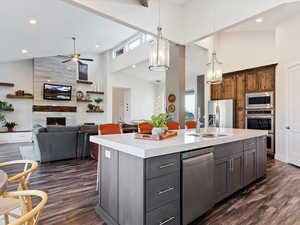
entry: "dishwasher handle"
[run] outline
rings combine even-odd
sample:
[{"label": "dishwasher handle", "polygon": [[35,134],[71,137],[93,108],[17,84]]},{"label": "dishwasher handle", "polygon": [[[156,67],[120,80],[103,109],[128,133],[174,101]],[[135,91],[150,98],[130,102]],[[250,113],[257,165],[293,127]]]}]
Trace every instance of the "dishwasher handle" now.
[{"label": "dishwasher handle", "polygon": [[212,147],[208,148],[207,148],[196,150],[191,151],[182,153],[181,155],[181,159],[183,160],[195,157],[209,154],[213,154],[214,150],[214,148]]}]

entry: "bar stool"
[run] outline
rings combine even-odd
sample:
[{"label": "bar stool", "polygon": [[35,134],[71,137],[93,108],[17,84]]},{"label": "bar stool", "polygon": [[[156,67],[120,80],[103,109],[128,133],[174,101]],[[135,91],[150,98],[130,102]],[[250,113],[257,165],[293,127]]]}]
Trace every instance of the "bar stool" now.
[{"label": "bar stool", "polygon": [[141,122],[143,123],[139,123],[138,126],[138,132],[143,134],[147,134],[152,133],[152,130],[154,126],[150,123],[146,122]]},{"label": "bar stool", "polygon": [[185,124],[186,129],[196,129],[197,125],[196,121],[186,121]]},{"label": "bar stool", "polygon": [[166,125],[168,128],[168,130],[179,130],[180,129],[180,125],[179,122],[174,121],[170,121],[166,123]]}]

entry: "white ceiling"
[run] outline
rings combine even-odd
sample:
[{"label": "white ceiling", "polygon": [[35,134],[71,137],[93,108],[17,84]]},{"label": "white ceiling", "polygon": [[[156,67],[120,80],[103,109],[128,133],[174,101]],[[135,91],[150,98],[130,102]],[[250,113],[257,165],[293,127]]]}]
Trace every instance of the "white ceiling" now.
[{"label": "white ceiling", "polygon": [[[300,10],[300,3],[298,2],[294,2],[296,3],[291,3],[282,5],[266,12],[256,16],[255,18],[252,18],[241,23],[226,30],[224,31],[227,32],[231,32],[250,31],[266,31],[275,30],[275,29],[278,25],[279,24],[288,18],[297,14],[299,14]],[[256,20],[258,18],[262,18],[264,22],[260,23],[257,23]]]},{"label": "white ceiling", "polygon": [[167,0],[170,2],[177,4],[185,4],[190,1],[192,0]]},{"label": "white ceiling", "polygon": [[153,72],[148,69],[148,62],[147,60],[135,65],[136,67],[134,68],[131,66],[124,69],[116,73],[116,74],[120,74],[128,76],[134,76],[140,79],[142,79],[150,82],[154,82],[158,80],[163,81],[164,83],[165,77],[165,73],[163,72]]},{"label": "white ceiling", "polygon": [[[5,61],[16,60],[35,57],[50,56],[61,54],[68,54],[72,53],[72,44],[71,37],[75,35],[78,39],[78,48],[80,52],[101,52],[109,49],[133,35],[137,31],[103,18],[60,0],[10,0],[2,3],[0,9],[1,20],[0,21],[1,34],[0,41],[0,61]],[[31,19],[35,19],[39,22],[35,25],[31,25],[27,22]],[[28,50],[28,54],[21,54],[22,49]],[[97,44],[101,47],[96,48]]]}]

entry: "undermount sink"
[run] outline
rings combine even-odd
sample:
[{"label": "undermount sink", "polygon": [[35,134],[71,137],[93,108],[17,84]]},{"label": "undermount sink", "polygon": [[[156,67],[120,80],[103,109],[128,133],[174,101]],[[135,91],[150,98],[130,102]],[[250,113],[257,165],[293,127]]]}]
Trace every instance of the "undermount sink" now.
[{"label": "undermount sink", "polygon": [[212,138],[223,137],[228,136],[228,134],[220,133],[190,133],[186,135],[198,137],[208,138]]}]

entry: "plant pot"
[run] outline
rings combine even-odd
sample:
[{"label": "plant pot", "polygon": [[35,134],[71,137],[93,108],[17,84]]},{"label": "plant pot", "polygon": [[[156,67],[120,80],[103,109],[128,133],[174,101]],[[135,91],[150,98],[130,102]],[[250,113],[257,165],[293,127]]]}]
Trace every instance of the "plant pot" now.
[{"label": "plant pot", "polygon": [[154,127],[152,130],[152,135],[157,136],[164,134],[167,132],[167,128],[161,127],[163,128]]},{"label": "plant pot", "polygon": [[8,132],[14,132],[15,130],[15,128],[7,128],[8,130]]}]

